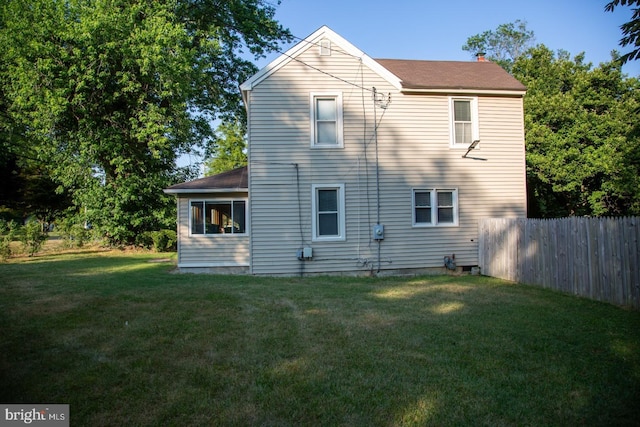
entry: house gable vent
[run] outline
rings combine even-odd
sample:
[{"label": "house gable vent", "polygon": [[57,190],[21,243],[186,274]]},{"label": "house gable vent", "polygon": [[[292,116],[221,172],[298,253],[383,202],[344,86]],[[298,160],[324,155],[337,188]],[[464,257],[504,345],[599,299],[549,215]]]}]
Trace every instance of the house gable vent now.
[{"label": "house gable vent", "polygon": [[327,39],[322,39],[319,44],[320,48],[320,56],[330,56],[331,54],[331,40]]}]

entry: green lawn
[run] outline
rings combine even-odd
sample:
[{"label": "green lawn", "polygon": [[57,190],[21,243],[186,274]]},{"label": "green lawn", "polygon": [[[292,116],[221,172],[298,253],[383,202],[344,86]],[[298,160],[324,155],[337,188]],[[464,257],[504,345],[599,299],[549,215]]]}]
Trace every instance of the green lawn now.
[{"label": "green lawn", "polygon": [[346,278],[273,278],[170,274],[173,264],[157,260],[165,254],[80,251],[74,254],[47,255],[0,264],[0,403],[69,403],[72,426],[201,425],[331,426],[472,425],[502,426],[638,425],[640,421],[640,312],[484,277]]}]

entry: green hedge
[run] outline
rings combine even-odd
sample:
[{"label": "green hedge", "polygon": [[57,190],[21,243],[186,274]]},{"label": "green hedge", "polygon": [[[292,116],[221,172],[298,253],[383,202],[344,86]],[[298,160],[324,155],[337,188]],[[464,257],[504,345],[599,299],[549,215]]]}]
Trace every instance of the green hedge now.
[{"label": "green hedge", "polygon": [[175,230],[164,229],[162,230],[145,232],[138,236],[137,242],[139,246],[146,248],[153,249],[158,252],[162,252],[175,251],[177,247],[177,234]]}]

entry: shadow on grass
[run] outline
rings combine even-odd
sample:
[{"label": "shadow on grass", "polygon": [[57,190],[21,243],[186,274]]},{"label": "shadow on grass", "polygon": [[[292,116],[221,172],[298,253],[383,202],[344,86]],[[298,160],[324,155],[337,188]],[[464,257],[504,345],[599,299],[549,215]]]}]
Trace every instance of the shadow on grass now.
[{"label": "shadow on grass", "polygon": [[640,390],[640,314],[531,287],[521,286],[483,277],[357,278],[259,278],[247,276],[168,275],[170,264],[149,262],[159,255],[118,253],[63,256],[0,266],[0,354],[0,401],[70,403],[74,425],[363,425],[635,425],[640,416],[637,400]]}]

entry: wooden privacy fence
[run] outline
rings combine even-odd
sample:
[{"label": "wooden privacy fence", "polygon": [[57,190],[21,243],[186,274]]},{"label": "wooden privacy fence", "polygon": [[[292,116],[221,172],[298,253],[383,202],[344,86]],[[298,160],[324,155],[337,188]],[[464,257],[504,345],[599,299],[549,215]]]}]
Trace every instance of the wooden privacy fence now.
[{"label": "wooden privacy fence", "polygon": [[479,264],[482,274],[514,281],[546,287],[601,301],[640,308],[640,217],[610,218],[594,218],[572,217],[546,220],[518,218],[483,219],[479,221]]}]

